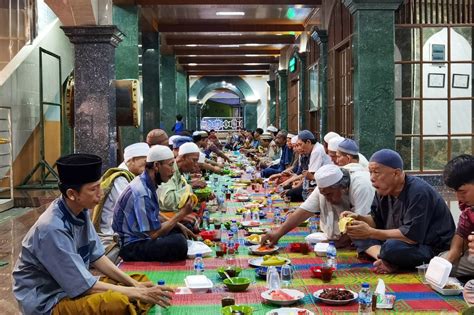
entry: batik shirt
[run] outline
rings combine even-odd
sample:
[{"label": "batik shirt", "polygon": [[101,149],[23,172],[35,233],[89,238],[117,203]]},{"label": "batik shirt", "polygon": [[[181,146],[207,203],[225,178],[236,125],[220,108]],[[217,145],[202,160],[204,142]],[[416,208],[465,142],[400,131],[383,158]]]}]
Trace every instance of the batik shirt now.
[{"label": "batik shirt", "polygon": [[13,272],[13,292],[20,305],[21,312],[26,315],[33,314],[50,314],[55,305],[63,298],[74,298],[84,293],[94,286],[97,280],[89,271],[89,265],[104,255],[104,249],[90,219],[89,211],[85,209],[77,216],[68,208],[64,200],[61,196],[53,202],[32,227],[23,240],[21,251]]}]

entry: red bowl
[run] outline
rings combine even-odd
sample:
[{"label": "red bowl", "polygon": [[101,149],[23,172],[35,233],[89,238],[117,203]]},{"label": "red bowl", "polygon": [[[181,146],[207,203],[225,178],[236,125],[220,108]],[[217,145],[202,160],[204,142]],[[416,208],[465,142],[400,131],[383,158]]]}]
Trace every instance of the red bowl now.
[{"label": "red bowl", "polygon": [[311,272],[313,277],[317,278],[321,278],[321,267],[319,266],[311,266],[310,269]]},{"label": "red bowl", "polygon": [[203,231],[199,233],[203,240],[208,240],[213,241],[215,239],[216,235],[216,231]]}]

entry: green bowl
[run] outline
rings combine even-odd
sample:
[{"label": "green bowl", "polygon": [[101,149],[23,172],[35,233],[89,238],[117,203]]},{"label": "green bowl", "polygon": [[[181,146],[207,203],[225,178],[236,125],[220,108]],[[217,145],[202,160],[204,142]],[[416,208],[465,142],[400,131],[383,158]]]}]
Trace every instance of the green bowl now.
[{"label": "green bowl", "polygon": [[[246,290],[250,284],[250,280],[249,278],[237,277],[231,277],[233,278],[228,279],[227,278],[223,280],[223,282],[226,286],[229,291],[234,292],[241,292]],[[233,281],[231,283],[230,279]]]},{"label": "green bowl", "polygon": [[199,200],[203,200],[208,199],[212,192],[213,191],[209,188],[207,187],[205,188],[200,189],[196,189],[192,192],[198,197]]},{"label": "green bowl", "polygon": [[249,306],[243,305],[230,305],[232,306],[227,306],[223,308],[222,309],[222,314],[225,315],[233,315],[240,314],[237,312],[241,312],[241,314],[246,315],[252,315],[253,313],[253,308]]},{"label": "green bowl", "polygon": [[219,267],[217,270],[218,273],[222,280],[223,279],[227,279],[226,274],[225,276],[224,271],[226,271],[230,278],[231,277],[237,277],[240,273],[243,270],[239,267]]}]

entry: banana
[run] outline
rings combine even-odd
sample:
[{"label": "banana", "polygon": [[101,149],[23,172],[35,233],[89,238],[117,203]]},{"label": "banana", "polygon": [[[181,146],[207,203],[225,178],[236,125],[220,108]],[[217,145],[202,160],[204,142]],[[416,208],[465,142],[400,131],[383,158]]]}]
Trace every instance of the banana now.
[{"label": "banana", "polygon": [[178,204],[178,209],[181,209],[185,205],[189,198],[191,198],[192,206],[193,207],[197,205],[198,203],[198,197],[191,191],[191,187],[190,185],[186,185],[186,188],[184,192],[181,196],[180,200]]},{"label": "banana", "polygon": [[261,265],[266,266],[277,266],[282,265],[286,263],[286,260],[276,256],[270,256],[270,258],[266,259],[265,260],[265,256],[264,255],[264,260],[261,264]]}]

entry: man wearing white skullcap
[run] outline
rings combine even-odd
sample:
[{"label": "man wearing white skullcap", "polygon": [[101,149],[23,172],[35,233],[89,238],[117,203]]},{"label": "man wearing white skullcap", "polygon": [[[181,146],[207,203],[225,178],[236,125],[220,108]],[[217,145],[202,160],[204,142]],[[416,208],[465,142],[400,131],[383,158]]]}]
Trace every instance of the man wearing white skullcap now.
[{"label": "man wearing white skullcap", "polygon": [[155,191],[159,185],[168,181],[173,175],[174,155],[168,146],[156,145],[151,147],[147,156],[145,171],[134,179],[121,194],[114,210],[113,230],[120,235],[120,256],[126,261],[174,261],[186,259],[187,253],[187,242],[185,237],[177,226],[180,220],[192,212],[192,205],[190,201],[172,218],[162,223],[159,218],[160,212],[158,198]]},{"label": "man wearing white skullcap", "polygon": [[[265,241],[269,240],[271,244],[275,244],[284,235],[315,214],[320,214],[321,230],[327,234],[330,240],[336,240],[338,246],[348,245],[348,238],[342,236],[338,226],[339,216],[344,211],[349,210],[359,214],[365,215],[370,213],[372,201],[375,195],[375,191],[371,184],[369,172],[365,171],[352,173],[333,164],[321,166],[315,173],[315,178],[317,186],[308,198],[300,206],[298,210],[287,219],[285,223],[276,230],[269,233],[262,238],[262,245]],[[354,241],[356,247],[363,247],[361,241]]]},{"label": "man wearing white skullcap", "polygon": [[328,152],[328,145],[330,140],[334,138],[340,137],[340,135],[338,133],[331,131],[325,135],[323,139],[324,139],[324,143],[323,144],[326,151],[327,154]]},{"label": "man wearing white skullcap", "polygon": [[329,140],[327,148],[328,155],[331,159],[331,161],[335,164],[337,164],[337,152],[339,144],[343,141],[344,141],[344,138],[342,137],[334,137]]},{"label": "man wearing white skullcap", "polygon": [[105,252],[110,253],[109,257],[113,262],[118,257],[114,257],[115,251],[110,251],[116,244],[114,241],[114,232],[112,228],[113,214],[113,210],[120,195],[135,176],[141,174],[145,168],[146,159],[149,149],[149,145],[144,142],[128,145],[124,150],[124,161],[120,164],[118,168],[111,168],[106,171],[101,178],[101,188],[103,192],[101,200],[92,213],[92,221],[97,232],[104,246],[109,247]]},{"label": "man wearing white skullcap", "polygon": [[[198,146],[193,142],[188,142],[181,145],[179,149],[175,164],[173,165],[174,173],[169,181],[160,185],[157,192],[161,211],[167,218],[172,217],[179,211],[178,206],[180,200],[183,194],[187,193],[188,189],[197,188],[202,188],[206,186],[205,182],[199,181],[192,187],[187,187],[193,184],[188,184],[187,176],[191,173],[199,171],[199,166],[198,162],[200,157],[201,152]],[[184,222],[194,223],[196,218],[193,214],[184,218]]]}]

